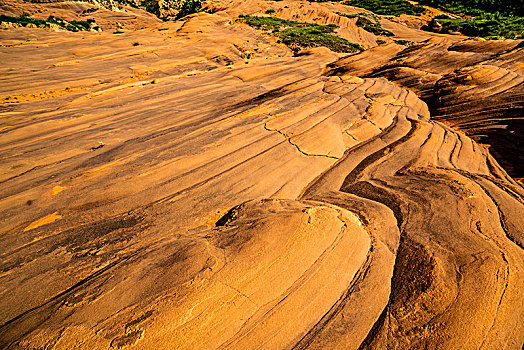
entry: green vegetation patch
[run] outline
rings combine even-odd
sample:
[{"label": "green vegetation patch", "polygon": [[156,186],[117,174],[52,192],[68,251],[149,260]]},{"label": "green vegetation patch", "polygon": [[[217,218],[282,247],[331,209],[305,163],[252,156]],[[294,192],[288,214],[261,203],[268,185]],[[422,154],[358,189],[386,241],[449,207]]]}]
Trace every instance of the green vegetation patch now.
[{"label": "green vegetation patch", "polygon": [[82,14],[86,14],[93,13],[99,10],[99,8],[89,8],[84,10],[83,9]]},{"label": "green vegetation patch", "polygon": [[202,1],[200,0],[185,0],[180,7],[180,10],[176,16],[176,19],[180,19],[201,11],[202,7]]},{"label": "green vegetation patch", "polygon": [[386,15],[397,16],[401,14],[416,15],[420,15],[425,13],[426,9],[420,6],[416,6],[404,0],[344,0],[342,4],[366,9],[380,15]]},{"label": "green vegetation patch", "polygon": [[114,0],[111,2],[108,0],[98,0],[107,8],[112,8],[111,4],[115,3],[119,5],[125,5],[139,8],[151,13],[164,20],[174,19],[176,20],[184,18],[190,15],[201,11],[203,6],[203,0]]},{"label": "green vegetation patch", "polygon": [[292,21],[274,17],[264,17],[245,15],[240,15],[237,20],[253,27],[269,31],[280,38],[281,42],[287,45],[295,52],[297,52],[304,48],[324,46],[336,52],[352,53],[364,50],[360,45],[356,44],[332,34],[338,26],[332,24],[328,25],[321,25],[310,23]]},{"label": "green vegetation patch", "polygon": [[484,13],[471,19],[453,18],[443,15],[437,16],[436,19],[442,26],[441,32],[456,31],[468,36],[478,36],[490,39],[497,39],[501,37],[512,39],[524,39],[524,17],[510,16],[506,16],[499,14]]},{"label": "green vegetation patch", "polygon": [[291,48],[295,51],[299,51],[301,48],[324,46],[335,52],[349,53],[363,51],[362,47],[358,44],[352,43],[347,40],[334,35],[324,33],[316,28],[306,27],[293,27],[285,29],[279,33],[282,42]]},{"label": "green vegetation patch", "polygon": [[387,36],[393,36],[394,34],[387,30],[382,28],[377,15],[369,14],[365,13],[353,14],[346,14],[338,12],[336,13],[340,16],[343,16],[349,18],[358,18],[356,24],[358,26],[369,32],[370,32],[376,35]]},{"label": "green vegetation patch", "polygon": [[50,24],[54,24],[58,26],[63,29],[74,32],[83,31],[88,31],[92,29],[98,30],[99,28],[96,24],[94,19],[88,19],[84,21],[66,21],[58,17],[50,16],[45,20],[31,18],[27,15],[24,14],[18,17],[14,17],[5,15],[0,15],[0,22],[15,23],[25,27],[30,24],[37,26],[35,27],[45,28]]},{"label": "green vegetation patch", "polygon": [[469,36],[478,36],[490,39],[496,39],[502,37],[512,39],[520,39],[524,38],[524,5],[522,0],[420,0],[421,3],[431,6],[441,8],[453,13],[463,15],[458,17],[464,17],[469,16],[472,18],[452,18],[445,15],[437,16],[436,19],[442,26],[441,32],[456,31]]},{"label": "green vegetation patch", "polygon": [[45,27],[47,21],[43,20],[35,19],[31,18],[24,14],[18,17],[14,17],[5,15],[0,15],[0,22],[15,23],[25,27],[29,24],[32,24],[38,27]]},{"label": "green vegetation patch", "polygon": [[398,39],[400,40],[394,40],[394,42],[400,45],[409,46],[415,45],[414,44],[414,42],[408,40],[402,39]]},{"label": "green vegetation patch", "polygon": [[524,4],[522,0],[418,0],[422,3],[434,7],[446,9],[450,12],[460,14],[458,13],[474,16],[479,16],[485,13],[499,13],[506,16],[513,16],[524,17]]},{"label": "green vegetation patch", "polygon": [[379,16],[378,16],[373,13],[368,13],[364,12],[358,13],[348,14],[339,12],[335,12],[337,13],[337,15],[349,18],[366,17],[374,20],[377,21],[379,20]]},{"label": "green vegetation patch", "polygon": [[240,15],[237,20],[244,23],[256,28],[271,31],[278,31],[283,28],[292,27],[308,27],[315,28],[320,31],[324,33],[332,33],[338,27],[334,24],[324,25],[320,25],[313,23],[300,22],[288,20],[283,19],[275,17],[266,17],[246,15]]}]

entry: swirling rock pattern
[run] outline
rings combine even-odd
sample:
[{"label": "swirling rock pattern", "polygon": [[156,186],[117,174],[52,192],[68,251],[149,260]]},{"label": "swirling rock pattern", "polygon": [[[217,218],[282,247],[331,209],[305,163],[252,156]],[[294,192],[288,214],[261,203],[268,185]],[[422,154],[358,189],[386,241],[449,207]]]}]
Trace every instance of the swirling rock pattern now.
[{"label": "swirling rock pattern", "polygon": [[[524,339],[524,189],[505,172],[486,147],[465,135],[494,122],[491,112],[504,104],[504,124],[517,120],[521,105],[521,43],[512,41],[480,42],[411,31],[412,37],[424,41],[408,49],[395,44],[382,45],[345,58],[319,47],[295,56],[272,38],[232,20],[240,12],[257,13],[278,5],[288,18],[340,23],[342,32],[355,36],[354,23],[333,15],[344,5],[248,1],[235,3],[213,14],[199,14],[184,22],[156,24],[118,36],[110,33],[54,33],[39,29],[11,28],[0,32],[3,59],[1,95],[21,102],[1,105],[0,133],[1,181],[0,192],[0,348],[133,348],[228,349],[283,348],[521,349]],[[407,35],[410,29],[402,27],[398,35]],[[360,44],[373,42],[366,34]]]},{"label": "swirling rock pattern", "polygon": [[374,48],[360,57],[356,56],[345,59],[333,64],[334,74],[355,74],[372,77],[384,77],[414,91],[428,103],[433,118],[463,131],[479,143],[488,145],[491,152],[504,167],[512,177],[519,179],[524,177],[523,147],[524,131],[522,120],[524,109],[522,97],[524,93],[524,68],[523,63],[524,52],[523,41],[497,41],[469,40],[457,42],[442,38],[433,38],[406,49],[393,44]]}]

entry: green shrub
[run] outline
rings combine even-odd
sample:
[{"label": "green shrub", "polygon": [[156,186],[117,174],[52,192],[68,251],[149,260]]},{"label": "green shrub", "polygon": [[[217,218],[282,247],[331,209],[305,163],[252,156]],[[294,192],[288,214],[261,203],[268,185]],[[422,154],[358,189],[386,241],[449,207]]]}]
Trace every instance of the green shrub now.
[{"label": "green shrub", "polygon": [[379,16],[378,16],[373,13],[368,13],[364,12],[358,13],[349,14],[338,12],[337,13],[336,11],[337,15],[349,18],[366,17],[367,17],[376,21],[380,20],[379,19]]},{"label": "green shrub", "polygon": [[141,0],[139,4],[141,8],[148,12],[152,13],[158,16],[160,16],[160,10],[161,10],[159,1],[157,0]]},{"label": "green shrub", "polygon": [[16,23],[21,25],[25,27],[30,23],[42,28],[46,26],[48,23],[57,25],[60,27],[69,31],[77,32],[80,31],[89,31],[92,27],[96,29],[97,27],[94,19],[88,19],[84,21],[78,21],[74,20],[69,22],[57,17],[50,16],[45,20],[31,18],[26,14],[24,14],[19,17],[15,17],[3,15],[0,15],[0,22],[5,22]]},{"label": "green shrub", "polygon": [[86,31],[90,30],[91,26],[91,25],[95,23],[95,20],[93,19],[88,19],[84,21],[78,21],[74,20],[69,22],[70,24],[79,30],[86,30]]},{"label": "green shrub", "polygon": [[400,45],[409,46],[411,46],[415,43],[413,42],[408,40],[402,39],[397,39],[399,40],[394,40],[394,42]]},{"label": "green shrub", "polygon": [[279,31],[283,27],[312,27],[324,33],[332,33],[338,28],[335,24],[324,25],[320,25],[313,23],[300,22],[287,20],[275,17],[265,17],[245,15],[240,15],[237,20],[244,23],[256,28],[271,31]]},{"label": "green shrub", "polygon": [[180,19],[200,11],[202,7],[202,3],[201,0],[185,0],[182,5],[180,9],[180,10],[176,16],[176,19]]},{"label": "green shrub", "polygon": [[475,16],[481,16],[486,13],[499,13],[506,16],[513,16],[524,17],[524,5],[522,0],[420,0],[421,3],[435,7],[443,8],[453,13],[460,13]]},{"label": "green shrub", "polygon": [[520,39],[524,38],[524,5],[521,0],[421,0],[422,3],[436,7],[443,8],[452,13],[461,14],[472,16],[472,18],[452,18],[445,15],[435,17],[442,26],[441,32],[454,31],[458,31],[465,35],[484,37],[490,39],[494,39],[502,37],[512,39]]},{"label": "green shrub", "polygon": [[366,9],[380,15],[386,15],[397,16],[401,14],[415,15],[419,15],[423,14],[427,10],[423,7],[413,5],[407,1],[403,0],[344,0],[342,4]]},{"label": "green shrub", "polygon": [[337,26],[332,24],[328,25],[320,25],[312,23],[299,22],[287,20],[275,17],[262,17],[246,15],[240,15],[237,20],[259,29],[270,31],[278,37],[280,42],[284,43],[296,52],[304,48],[324,46],[336,52],[344,52],[348,53],[362,51],[362,46],[348,41],[333,34]]},{"label": "green shrub", "polygon": [[99,10],[99,8],[89,8],[87,9],[83,11],[82,10],[82,14],[87,14],[95,12]]},{"label": "green shrub", "polygon": [[362,47],[358,44],[352,43],[347,40],[334,35],[324,33],[316,28],[306,27],[291,27],[283,30],[278,34],[284,44],[290,47],[293,51],[297,52],[303,48],[324,46],[335,52],[349,53],[363,51]]},{"label": "green shrub", "polygon": [[524,17],[510,16],[505,16],[498,14],[484,13],[476,17],[468,19],[457,18],[453,18],[446,16],[441,16],[435,17],[442,26],[441,32],[456,31],[469,36],[478,36],[490,39],[496,39],[502,37],[512,39],[524,39]]},{"label": "green shrub", "polygon": [[35,19],[28,17],[28,15],[24,14],[18,17],[14,17],[5,15],[0,15],[0,22],[16,23],[20,25],[25,27],[29,24],[33,24],[37,26],[38,27],[45,27],[47,21],[43,20]]},{"label": "green shrub", "polygon": [[369,32],[370,32],[376,35],[389,36],[395,35],[391,32],[382,28],[377,15],[365,13],[353,14],[346,14],[338,12],[337,11],[337,15],[349,18],[358,18],[356,24],[358,26]]}]

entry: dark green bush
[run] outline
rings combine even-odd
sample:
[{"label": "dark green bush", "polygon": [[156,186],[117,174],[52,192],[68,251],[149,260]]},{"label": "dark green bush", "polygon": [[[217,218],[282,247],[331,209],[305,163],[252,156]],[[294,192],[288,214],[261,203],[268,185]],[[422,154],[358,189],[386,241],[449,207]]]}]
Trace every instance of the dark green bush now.
[{"label": "dark green bush", "polygon": [[426,12],[425,7],[417,6],[413,5],[407,1],[403,0],[346,0],[342,2],[345,6],[346,5],[363,8],[373,12],[380,15],[386,15],[397,16],[401,14],[416,15],[420,15]]},{"label": "dark green bush", "polygon": [[34,19],[27,16],[29,15],[24,14],[22,16],[16,17],[4,15],[0,15],[0,22],[16,23],[21,25],[25,27],[26,26],[31,23],[32,24],[36,25],[38,27],[45,27],[46,21],[44,20]]},{"label": "dark green bush", "polygon": [[89,8],[87,9],[83,11],[82,10],[82,14],[87,14],[95,12],[99,10],[99,8]]},{"label": "dark green bush", "polygon": [[358,26],[363,28],[363,29],[376,35],[389,36],[395,35],[391,32],[382,28],[377,15],[365,13],[353,14],[346,14],[338,12],[337,11],[337,15],[349,18],[358,18],[356,24]]},{"label": "dark green bush", "polygon": [[160,16],[160,6],[159,1],[155,0],[143,0],[140,2],[140,6],[146,11],[154,14],[158,16]]},{"label": "dark green bush", "polygon": [[443,26],[441,32],[456,31],[469,36],[478,36],[493,39],[502,37],[512,39],[524,39],[524,17],[510,16],[505,16],[497,14],[484,13],[476,17],[468,19],[457,18],[453,18],[446,16],[439,16],[435,19]]},{"label": "dark green bush", "polygon": [[49,23],[55,24],[66,30],[75,32],[82,31],[87,31],[91,29],[91,27],[98,28],[95,24],[95,19],[88,19],[84,21],[78,21],[74,20],[69,22],[57,17],[50,16],[45,20],[31,18],[26,14],[24,14],[19,17],[15,17],[3,15],[0,15],[0,22],[5,22],[16,23],[21,25],[25,27],[30,23],[42,28],[47,26],[45,25]]},{"label": "dark green bush", "polygon": [[408,46],[412,46],[414,43],[411,41],[403,39],[397,39],[399,40],[394,40],[394,42],[400,45]]},{"label": "dark green bush", "polygon": [[176,16],[176,19],[180,19],[200,11],[202,7],[202,1],[200,0],[185,0],[182,5],[180,9],[180,10]]},{"label": "dark green bush", "polygon": [[499,13],[506,16],[512,16],[524,17],[524,4],[522,0],[420,0],[421,3],[435,7],[447,9],[449,11],[453,13],[460,13],[475,16],[480,16],[486,13]]}]

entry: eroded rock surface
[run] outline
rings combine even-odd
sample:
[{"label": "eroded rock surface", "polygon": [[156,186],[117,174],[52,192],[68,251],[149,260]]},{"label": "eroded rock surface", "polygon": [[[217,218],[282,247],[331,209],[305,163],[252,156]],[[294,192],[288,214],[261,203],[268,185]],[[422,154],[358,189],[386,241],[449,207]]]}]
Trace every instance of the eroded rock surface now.
[{"label": "eroded rock surface", "polygon": [[[43,29],[11,28],[0,30],[2,65],[0,136],[0,348],[165,348],[198,349],[369,348],[520,349],[524,342],[524,190],[496,161],[501,160],[517,176],[521,165],[518,157],[500,156],[495,141],[503,143],[509,133],[487,133],[496,125],[518,123],[522,108],[522,43],[517,41],[483,42],[423,32],[383,19],[384,27],[402,38],[421,42],[409,48],[392,43],[376,46],[376,38],[335,12],[359,12],[344,5],[293,1],[270,2],[249,0],[224,4],[214,13],[200,13],[182,22],[160,23],[145,14],[132,19],[125,33],[62,33]],[[239,13],[262,14],[271,7],[283,18],[339,24],[339,34],[370,49],[348,57],[318,47],[297,55],[270,36],[233,20]],[[497,158],[466,134],[490,145]],[[78,12],[62,4],[72,17]]]},{"label": "eroded rock surface", "polygon": [[350,74],[373,77],[383,77],[415,92],[427,102],[431,111],[432,118],[462,131],[479,143],[489,146],[490,151],[513,177],[521,180],[524,176],[524,165],[523,150],[524,128],[522,123],[524,84],[524,71],[523,60],[524,52],[523,41],[504,40],[490,41],[472,39],[456,42],[441,38],[434,38],[406,49],[392,44],[374,48],[363,54],[338,61],[333,66],[333,74],[339,75]]}]

